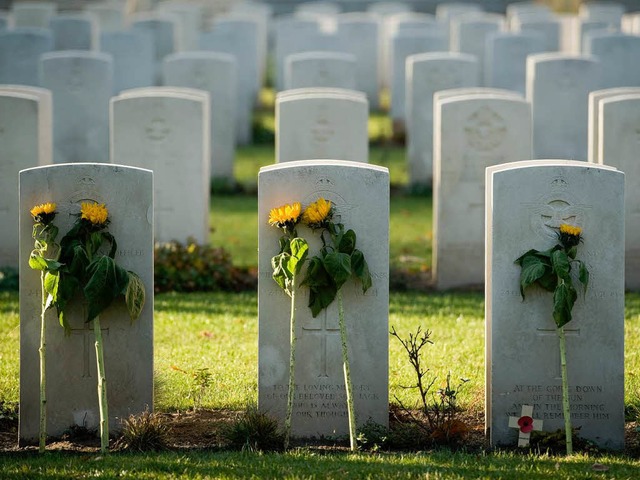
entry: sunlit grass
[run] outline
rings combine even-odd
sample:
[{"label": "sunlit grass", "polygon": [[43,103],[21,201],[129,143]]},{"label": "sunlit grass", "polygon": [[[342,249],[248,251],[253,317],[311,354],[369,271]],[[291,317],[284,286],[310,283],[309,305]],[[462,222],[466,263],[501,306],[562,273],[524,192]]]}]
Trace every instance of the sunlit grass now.
[{"label": "sunlit grass", "polygon": [[[198,479],[278,478],[283,480],[296,479],[399,479],[460,480],[464,479],[543,480],[552,479],[575,480],[602,478],[620,480],[637,478],[640,465],[639,460],[607,455],[601,456],[575,455],[567,458],[515,453],[498,453],[490,455],[479,455],[460,452],[438,451],[427,453],[395,454],[340,453],[328,454],[302,449],[283,454],[249,454],[245,452],[170,452],[147,454],[114,454],[97,458],[84,455],[70,455],[62,453],[51,453],[45,456],[19,456],[0,456],[0,470],[6,479],[43,479],[98,478],[149,479],[172,480],[177,478]],[[609,470],[601,473],[593,471],[594,462],[603,465]]]}]

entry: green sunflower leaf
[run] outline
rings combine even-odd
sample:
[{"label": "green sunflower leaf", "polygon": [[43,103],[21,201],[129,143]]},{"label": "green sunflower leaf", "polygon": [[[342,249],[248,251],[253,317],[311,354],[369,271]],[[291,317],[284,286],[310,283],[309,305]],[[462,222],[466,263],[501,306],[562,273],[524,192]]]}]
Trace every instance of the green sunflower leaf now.
[{"label": "green sunflower leaf", "polygon": [[336,286],[338,290],[341,288],[344,283],[348,280],[352,273],[351,266],[351,256],[344,253],[336,252],[331,252],[324,257],[323,262],[326,269]]},{"label": "green sunflower leaf", "polygon": [[577,298],[577,292],[570,283],[563,282],[558,285],[554,292],[554,301],[553,318],[558,328],[562,327],[572,320],[571,312]]},{"label": "green sunflower leaf", "polygon": [[354,275],[361,281],[362,285],[363,293],[367,291],[372,285],[372,281],[369,269],[363,253],[359,250],[355,249],[351,255],[351,265]]},{"label": "green sunflower leaf", "polygon": [[525,298],[525,290],[531,285],[535,283],[540,279],[544,277],[548,270],[550,270],[550,266],[546,264],[541,258],[536,255],[537,251],[533,250],[528,252],[515,261],[521,265],[520,284],[520,290],[523,301]]},{"label": "green sunflower leaf", "polygon": [[555,250],[551,255],[551,261],[553,270],[557,276],[566,281],[570,281],[569,273],[570,269],[570,265],[568,255],[563,249]]},{"label": "green sunflower leaf", "polygon": [[116,264],[114,260],[109,256],[103,255],[91,263],[87,268],[89,279],[83,290],[86,299],[88,303],[88,317],[86,321],[90,321],[98,315],[108,307],[116,297],[122,293],[126,287],[129,280],[129,275],[127,271]]}]

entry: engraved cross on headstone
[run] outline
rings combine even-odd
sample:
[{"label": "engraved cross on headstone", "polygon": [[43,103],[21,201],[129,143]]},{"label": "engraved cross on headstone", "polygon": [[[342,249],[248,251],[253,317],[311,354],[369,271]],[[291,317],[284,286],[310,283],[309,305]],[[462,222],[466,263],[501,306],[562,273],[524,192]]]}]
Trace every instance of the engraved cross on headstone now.
[{"label": "engraved cross on headstone", "polygon": [[330,328],[328,325],[328,309],[325,309],[322,315],[321,325],[317,328],[302,327],[303,332],[309,332],[309,334],[320,337],[321,347],[321,359],[320,363],[321,373],[317,376],[328,378],[329,376],[327,372],[328,360],[328,348],[327,339],[329,335],[339,335],[339,328]]},{"label": "engraved cross on headstone", "polygon": [[[557,329],[537,328],[536,330],[538,336],[553,336],[557,339]],[[561,380],[560,362],[559,353],[559,347],[554,349],[556,358],[556,362],[555,362],[557,369],[555,380]],[[566,337],[580,337],[580,329],[571,329],[565,328],[564,331]]]},{"label": "engraved cross on headstone", "polygon": [[[83,335],[83,373],[82,378],[91,378],[90,353],[91,353],[92,339],[93,331],[92,322],[85,322],[83,328],[75,329],[71,329],[71,334],[78,336]],[[100,328],[104,333],[108,334],[110,328]]]},{"label": "engraved cross on headstone", "polygon": [[521,417],[509,417],[509,428],[519,428],[518,443],[518,447],[525,447],[529,445],[531,431],[538,431],[542,430],[543,421],[541,420],[532,418],[533,410],[533,406],[527,405],[522,405],[521,413]]}]

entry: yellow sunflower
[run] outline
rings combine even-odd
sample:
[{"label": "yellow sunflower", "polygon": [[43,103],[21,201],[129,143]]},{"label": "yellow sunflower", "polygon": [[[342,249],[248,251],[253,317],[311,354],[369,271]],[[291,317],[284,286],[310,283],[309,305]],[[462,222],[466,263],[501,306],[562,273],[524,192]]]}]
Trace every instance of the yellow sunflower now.
[{"label": "yellow sunflower", "polygon": [[30,212],[35,222],[39,223],[46,224],[50,223],[54,218],[56,213],[55,211],[57,206],[56,203],[44,203],[33,207]]},{"label": "yellow sunflower", "polygon": [[325,225],[331,218],[333,214],[332,202],[320,197],[317,201],[309,205],[305,210],[302,217],[303,224],[304,223],[312,228],[319,228]]},{"label": "yellow sunflower", "polygon": [[88,221],[94,225],[102,225],[106,224],[108,217],[108,210],[105,206],[105,204],[91,203],[87,202],[83,202],[81,205],[81,218]]},{"label": "yellow sunflower", "polygon": [[559,232],[558,234],[560,241],[565,248],[570,248],[578,245],[581,239],[582,230],[580,227],[567,224],[561,224],[559,228]]},{"label": "yellow sunflower", "polygon": [[302,209],[299,201],[294,203],[289,205],[289,204],[278,207],[271,210],[269,216],[269,224],[281,228],[293,228],[299,221]]}]

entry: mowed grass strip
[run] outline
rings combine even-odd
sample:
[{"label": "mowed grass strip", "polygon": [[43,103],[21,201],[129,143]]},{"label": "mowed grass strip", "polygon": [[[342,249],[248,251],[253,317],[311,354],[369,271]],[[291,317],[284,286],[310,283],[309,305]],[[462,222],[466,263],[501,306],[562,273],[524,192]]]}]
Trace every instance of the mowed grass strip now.
[{"label": "mowed grass strip", "polygon": [[[324,453],[301,449],[282,454],[253,454],[245,452],[168,452],[148,454],[113,454],[102,457],[91,455],[72,455],[61,453],[48,453],[42,456],[32,455],[0,455],[0,470],[3,479],[18,480],[102,478],[147,480],[152,479],[164,480],[185,479],[333,479],[399,479],[460,480],[464,479],[539,480],[553,479],[573,480],[602,479],[630,480],[638,478],[640,462],[636,459],[605,455],[596,458],[586,455],[575,455],[569,458],[513,453],[501,453],[483,455],[444,451],[404,454],[368,454]],[[593,471],[596,463],[608,469],[604,472]]]}]

